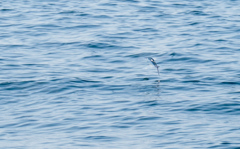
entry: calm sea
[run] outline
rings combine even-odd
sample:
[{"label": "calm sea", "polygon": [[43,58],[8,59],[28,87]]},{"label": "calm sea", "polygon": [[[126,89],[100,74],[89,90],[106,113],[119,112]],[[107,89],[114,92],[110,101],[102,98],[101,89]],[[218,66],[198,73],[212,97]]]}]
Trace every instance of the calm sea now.
[{"label": "calm sea", "polygon": [[[156,149],[240,149],[240,42],[240,0],[234,0],[92,0],[1,0],[0,7],[0,149]],[[148,59],[152,57],[159,67],[160,75]]]}]

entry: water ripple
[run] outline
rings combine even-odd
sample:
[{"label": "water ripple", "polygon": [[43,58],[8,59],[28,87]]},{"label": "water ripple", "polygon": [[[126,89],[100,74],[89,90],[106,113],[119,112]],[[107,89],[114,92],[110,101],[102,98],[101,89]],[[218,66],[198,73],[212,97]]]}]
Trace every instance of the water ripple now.
[{"label": "water ripple", "polygon": [[[0,38],[0,126],[1,130],[0,139],[1,148],[112,148],[160,148],[164,149],[175,148],[239,148],[239,114],[240,109],[239,98],[240,89],[239,52],[239,1],[234,0],[226,1],[185,1],[156,1],[152,0],[94,1],[61,0],[53,1],[18,1],[9,0],[0,2],[1,23]],[[148,57],[153,57],[159,67],[160,75],[148,59]]]}]

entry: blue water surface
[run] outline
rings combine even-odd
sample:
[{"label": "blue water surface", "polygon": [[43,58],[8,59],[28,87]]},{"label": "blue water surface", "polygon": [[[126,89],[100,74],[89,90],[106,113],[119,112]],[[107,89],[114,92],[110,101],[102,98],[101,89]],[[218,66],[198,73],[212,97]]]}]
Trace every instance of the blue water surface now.
[{"label": "blue water surface", "polygon": [[[0,149],[51,149],[55,148],[74,149],[88,149],[92,148],[103,149],[176,149],[240,149],[240,71],[239,67],[240,47],[240,0],[171,0],[167,1],[161,0],[29,0],[21,1],[4,0],[0,2],[0,129]],[[148,57],[154,58],[159,67],[160,75],[148,59]]]}]

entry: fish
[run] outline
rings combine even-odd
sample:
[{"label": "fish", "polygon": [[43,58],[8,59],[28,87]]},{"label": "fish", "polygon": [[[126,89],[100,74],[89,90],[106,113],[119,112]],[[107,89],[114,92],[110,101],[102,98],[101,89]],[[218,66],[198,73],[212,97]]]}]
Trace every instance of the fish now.
[{"label": "fish", "polygon": [[148,61],[149,59],[152,63],[157,69],[158,75],[160,74],[159,71],[159,67],[153,58],[149,57],[148,56]]}]

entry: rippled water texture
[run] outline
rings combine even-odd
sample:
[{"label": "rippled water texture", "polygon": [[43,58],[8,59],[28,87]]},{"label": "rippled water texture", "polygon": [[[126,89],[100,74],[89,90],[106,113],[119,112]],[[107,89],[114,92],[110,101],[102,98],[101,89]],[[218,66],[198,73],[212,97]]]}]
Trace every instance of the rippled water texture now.
[{"label": "rippled water texture", "polygon": [[[202,149],[207,148],[240,149],[240,72],[239,68],[240,46],[240,0],[215,0],[211,1],[203,0],[106,0],[26,0],[22,1],[2,0],[0,4],[0,129],[0,149],[27,149],[68,148],[135,149],[190,149],[195,148]],[[148,59],[148,57],[153,57],[159,67],[160,75]]]}]

